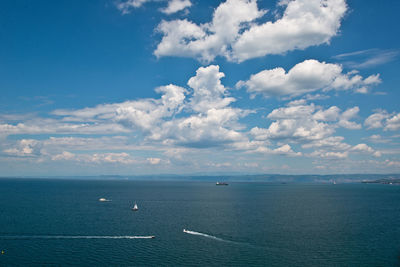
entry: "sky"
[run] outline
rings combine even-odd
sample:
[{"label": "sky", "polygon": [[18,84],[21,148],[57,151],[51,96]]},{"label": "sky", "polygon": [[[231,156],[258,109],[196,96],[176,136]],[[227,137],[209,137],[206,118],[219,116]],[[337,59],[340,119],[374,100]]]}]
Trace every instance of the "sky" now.
[{"label": "sky", "polygon": [[90,0],[46,1],[17,0],[0,2],[0,176],[191,174],[329,174],[352,173],[400,173],[400,74],[400,31],[398,24],[400,1],[350,0],[237,0],[215,1],[183,0]]}]

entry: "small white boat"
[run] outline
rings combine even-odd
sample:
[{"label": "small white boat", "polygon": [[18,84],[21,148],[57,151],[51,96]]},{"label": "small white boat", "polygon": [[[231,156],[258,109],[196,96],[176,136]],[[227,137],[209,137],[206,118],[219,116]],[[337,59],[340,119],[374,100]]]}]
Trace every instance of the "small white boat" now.
[{"label": "small white boat", "polygon": [[138,207],[135,201],[134,207],[131,209],[134,211],[138,211]]},{"label": "small white boat", "polygon": [[105,198],[99,198],[100,203],[101,202],[104,202],[109,201]]}]

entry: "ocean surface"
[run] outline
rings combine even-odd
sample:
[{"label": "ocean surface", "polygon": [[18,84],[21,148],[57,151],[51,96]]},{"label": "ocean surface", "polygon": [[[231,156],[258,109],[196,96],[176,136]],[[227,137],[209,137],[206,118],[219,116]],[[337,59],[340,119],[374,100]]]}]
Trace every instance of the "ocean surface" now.
[{"label": "ocean surface", "polygon": [[[400,266],[400,186],[373,184],[307,184],[231,183],[227,186],[216,186],[214,182],[100,181],[34,179],[0,179],[0,251],[0,266],[42,266],[46,265],[113,266]],[[140,210],[134,213],[131,208],[136,200]],[[105,198],[111,201],[100,202],[98,198]]]}]

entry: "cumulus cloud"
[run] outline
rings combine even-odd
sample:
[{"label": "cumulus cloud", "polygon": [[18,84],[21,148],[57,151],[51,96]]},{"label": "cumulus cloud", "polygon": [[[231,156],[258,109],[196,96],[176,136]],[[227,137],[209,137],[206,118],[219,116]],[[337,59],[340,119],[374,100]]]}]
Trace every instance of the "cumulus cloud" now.
[{"label": "cumulus cloud", "polygon": [[369,129],[381,128],[383,127],[383,123],[382,121],[386,119],[390,116],[387,112],[383,110],[380,110],[375,113],[371,115],[364,121],[364,125]]},{"label": "cumulus cloud", "polygon": [[370,141],[370,142],[377,143],[387,143],[391,142],[391,138],[383,137],[382,136],[378,134],[373,134],[375,135],[371,135],[370,137],[364,139],[366,139]]},{"label": "cumulus cloud", "polygon": [[195,147],[200,148],[204,147],[223,146],[229,143],[239,141],[244,138],[243,134],[237,131],[239,127],[237,120],[245,114],[239,109],[225,108],[223,109],[210,109],[205,113],[193,115],[189,117],[165,122],[160,129],[160,131],[154,133],[150,138],[154,140],[164,140],[164,143],[169,141],[175,144],[191,147]]},{"label": "cumulus cloud", "polygon": [[374,114],[370,115],[364,122],[364,125],[369,129],[373,129],[382,128],[386,131],[395,131],[399,129],[400,129],[400,113],[396,114],[389,114],[387,111],[383,110],[377,110]]},{"label": "cumulus cloud", "polygon": [[315,148],[321,150],[325,150],[333,151],[331,150],[345,151],[349,150],[352,146],[344,142],[344,137],[340,136],[331,136],[329,137],[313,141],[302,145],[302,148],[308,149],[309,148]]},{"label": "cumulus cloud", "polygon": [[[120,1],[116,3],[116,8],[121,11],[122,15],[128,14],[134,9],[142,7],[145,3],[152,2],[164,2],[166,1],[150,0],[123,0],[125,1]],[[160,9],[160,11],[164,13],[165,14],[170,15],[185,9],[191,6],[192,4],[190,0],[169,0],[166,7]]]},{"label": "cumulus cloud", "polygon": [[258,10],[256,1],[238,0],[228,0],[217,7],[214,13],[212,22],[198,25],[185,19],[183,20],[163,21],[157,26],[157,31],[163,35],[162,39],[154,53],[157,57],[166,56],[194,57],[204,62],[211,62],[218,55],[229,57],[228,54],[229,45],[236,39],[246,23],[248,23],[263,15],[266,12]]},{"label": "cumulus cloud", "polygon": [[166,56],[192,57],[204,62],[210,62],[217,56],[222,56],[231,61],[241,62],[248,59],[273,54],[280,54],[297,49],[303,49],[312,46],[328,43],[332,37],[336,35],[340,27],[341,21],[347,9],[347,5],[344,0],[299,0],[280,2],[280,6],[287,6],[282,17],[276,20],[257,23],[256,20],[262,18],[268,11],[258,9],[256,0],[227,0],[215,9],[211,22],[198,25],[187,20],[162,21],[156,30],[164,36],[154,52],[157,57]]},{"label": "cumulus cloud", "polygon": [[340,115],[340,119],[338,123],[338,125],[344,128],[351,129],[361,129],[361,125],[349,120],[352,119],[357,116],[357,115],[359,111],[359,107],[355,106],[357,107],[350,108],[345,111]]},{"label": "cumulus cloud", "polygon": [[293,150],[289,144],[285,144],[281,146],[274,149],[271,149],[265,146],[260,146],[258,147],[254,150],[248,152],[256,153],[260,153],[272,155],[281,155],[294,157],[297,156],[301,156],[302,154],[301,152],[297,152],[293,151]]},{"label": "cumulus cloud", "polygon": [[3,152],[10,155],[22,157],[35,157],[39,156],[42,152],[41,153],[42,146],[40,142],[36,140],[32,139],[22,139],[17,142],[16,146],[12,148],[6,149]]},{"label": "cumulus cloud", "polygon": [[221,80],[225,75],[219,71],[219,65],[211,65],[207,67],[200,67],[196,72],[196,76],[189,79],[188,84],[193,90],[193,95],[191,98],[190,104],[192,109],[197,112],[206,112],[212,108],[216,109],[223,108],[227,106],[236,100],[232,97],[227,97],[227,92],[226,88],[222,85]]},{"label": "cumulus cloud", "polygon": [[[249,132],[254,145],[246,147],[249,151],[253,150],[259,152],[274,154],[281,154],[285,152],[288,155],[302,155],[319,158],[328,159],[342,159],[346,158],[351,154],[361,153],[379,157],[382,153],[364,144],[353,146],[344,142],[344,137],[340,136],[333,136],[337,128],[341,127],[352,130],[361,128],[361,125],[351,120],[356,117],[359,111],[358,107],[347,108],[344,112],[336,106],[332,106],[326,109],[312,104],[308,104],[302,100],[288,102],[287,107],[283,107],[272,110],[266,117],[272,121],[268,128],[253,127]],[[290,143],[301,144],[301,148],[312,152],[293,152],[289,144],[282,145],[279,149],[271,150],[263,142]],[[258,149],[253,147],[258,145]]]},{"label": "cumulus cloud", "polygon": [[155,165],[160,164],[161,160],[160,158],[148,158],[146,159],[150,164]]},{"label": "cumulus cloud", "polygon": [[58,161],[71,160],[75,158],[75,155],[72,153],[67,151],[63,151],[61,154],[57,154],[51,157],[51,160],[56,161]]},{"label": "cumulus cloud", "polygon": [[170,0],[168,3],[167,7],[161,9],[162,12],[168,15],[170,15],[185,9],[191,6],[192,4],[190,0]]},{"label": "cumulus cloud", "polygon": [[351,151],[359,152],[361,153],[372,154],[377,157],[379,157],[381,156],[381,152],[375,150],[369,146],[363,143],[359,144],[358,144],[351,148]]},{"label": "cumulus cloud", "polygon": [[396,131],[396,130],[400,129],[400,113],[398,113],[398,114],[388,119],[387,118],[385,129],[386,130]]},{"label": "cumulus cloud", "polygon": [[147,2],[149,2],[152,0],[125,0],[127,1],[118,2],[116,5],[117,9],[121,11],[122,14],[126,14],[130,13],[133,8],[138,8],[140,7]]},{"label": "cumulus cloud", "polygon": [[[274,22],[267,22],[260,25],[256,25],[251,27],[244,32],[232,46],[232,51],[233,57],[239,61],[271,54],[280,54],[297,49],[304,49],[308,47],[322,44],[329,43],[330,39],[337,34],[341,24],[341,20],[347,10],[347,6],[344,0],[307,0],[301,1],[286,1],[287,6],[282,17]],[[280,2],[282,5],[286,2]]]},{"label": "cumulus cloud", "polygon": [[77,110],[57,110],[52,113],[55,115],[62,116],[64,121],[81,122],[93,121],[96,124],[103,124],[111,121],[118,126],[115,129],[128,131],[133,128],[142,131],[150,131],[164,118],[173,116],[175,114],[180,112],[183,107],[183,102],[185,99],[185,89],[181,87],[170,84],[170,85],[160,87],[156,89],[156,92],[163,94],[160,99],[143,99],[135,101],[128,101],[120,103],[110,104],[103,104],[92,108],[88,108]]},{"label": "cumulus cloud", "polygon": [[[236,100],[229,96],[226,88],[222,85],[221,80],[224,76],[217,65],[212,65],[207,67],[201,67],[196,71],[196,75],[188,80],[189,91],[182,87],[171,84],[159,87],[155,90],[162,95],[160,99],[144,99],[113,104],[99,105],[93,108],[87,108],[79,110],[57,110],[53,112],[54,115],[63,116],[63,120],[78,121],[112,121],[119,124],[126,129],[139,130],[151,141],[176,142],[183,145],[204,146],[215,145],[224,141],[234,141],[241,137],[233,128],[238,127],[237,120],[246,114],[243,110],[227,107]],[[185,115],[175,119],[176,114],[185,114]]]},{"label": "cumulus cloud", "polygon": [[296,96],[321,90],[323,91],[334,90],[353,90],[358,93],[360,89],[367,91],[370,86],[380,83],[379,75],[372,75],[364,79],[363,77],[353,72],[347,73],[343,73],[343,69],[340,65],[336,64],[321,62],[311,59],[297,64],[287,72],[282,68],[278,68],[262,71],[256,74],[251,75],[248,81],[239,81],[235,87],[246,87],[248,92],[252,94],[261,94],[266,97],[275,96]]},{"label": "cumulus cloud", "polygon": [[347,151],[343,152],[324,151],[322,151],[318,150],[311,153],[312,158],[313,157],[327,159],[344,159],[348,158],[348,153]]},{"label": "cumulus cloud", "polygon": [[267,118],[273,121],[268,128],[262,128],[256,127],[252,128],[250,132],[256,140],[275,139],[287,139],[303,141],[309,141],[309,142],[326,138],[334,133],[337,127],[342,127],[350,129],[357,129],[360,127],[356,122],[350,121],[358,112],[358,107],[351,108],[343,112],[341,112],[339,108],[335,106],[325,109],[318,107],[313,104],[305,104],[301,103],[297,105],[293,105],[291,101],[288,106],[272,110],[267,116]]},{"label": "cumulus cloud", "polygon": [[138,163],[127,153],[123,152],[121,153],[96,153],[88,157],[84,158],[84,160],[89,162],[96,163],[114,163],[129,164]]},{"label": "cumulus cloud", "polygon": [[[1,145],[2,155],[18,157],[23,161],[41,160],[68,161],[92,166],[103,163],[129,165],[166,166],[172,163],[188,166],[195,166],[186,158],[190,153],[215,151],[223,153],[243,153],[255,158],[271,155],[318,157],[325,159],[342,159],[352,155],[368,155],[377,157],[387,153],[378,151],[366,144],[347,144],[342,136],[333,136],[338,128],[360,129],[361,125],[357,123],[359,110],[357,106],[342,109],[336,106],[322,107],[309,102],[305,99],[297,99],[270,111],[266,118],[269,124],[264,128],[257,123],[250,127],[242,122],[242,118],[255,111],[241,109],[231,105],[237,100],[223,83],[224,74],[216,64],[198,68],[193,77],[189,78],[185,87],[172,84],[155,88],[160,97],[140,99],[118,103],[109,103],[81,109],[51,111],[50,118],[29,117],[1,117],[0,132],[3,136],[22,134],[35,134],[56,135],[45,139],[35,140],[26,138],[17,142],[7,139]],[[385,111],[375,111],[383,117],[379,120],[366,120],[365,125],[374,125],[378,121],[381,128],[396,129],[399,119],[398,114],[390,114]],[[141,151],[141,157],[132,157],[133,151]],[[92,136],[79,136],[87,133]]]},{"label": "cumulus cloud", "polygon": [[[188,89],[172,84],[156,88],[156,92],[160,93],[160,98],[149,98],[119,103],[103,104],[87,108],[71,110],[56,110],[52,112],[53,119],[45,119],[37,118],[29,121],[29,126],[25,122],[14,124],[0,124],[0,130],[4,136],[15,134],[66,134],[70,133],[79,134],[118,134],[125,133],[140,136],[141,142],[157,143],[167,146],[178,145],[192,147],[202,147],[223,146],[246,139],[242,131],[244,127],[239,123],[239,119],[247,115],[250,111],[234,108],[229,105],[237,99],[230,96],[227,88],[222,84],[221,80],[224,76],[217,65],[212,65],[207,67],[201,67],[197,70],[195,75],[187,81]],[[88,143],[85,147],[90,147],[95,140],[74,138],[75,139],[58,140],[63,143],[74,142]],[[121,147],[123,142],[120,138],[116,143]],[[106,145],[109,140],[103,140]],[[64,150],[69,149],[66,144]]]}]

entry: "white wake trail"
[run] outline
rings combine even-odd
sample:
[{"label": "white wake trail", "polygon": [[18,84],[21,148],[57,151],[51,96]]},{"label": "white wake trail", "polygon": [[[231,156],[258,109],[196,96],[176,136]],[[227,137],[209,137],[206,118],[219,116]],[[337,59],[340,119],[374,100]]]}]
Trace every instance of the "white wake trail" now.
[{"label": "white wake trail", "polygon": [[189,234],[193,235],[197,235],[209,238],[216,240],[225,242],[236,243],[236,242],[231,241],[216,237],[216,236],[209,235],[204,233],[194,231],[183,229],[183,232]]},{"label": "white wake trail", "polygon": [[74,236],[60,235],[55,236],[49,235],[20,235],[16,236],[0,236],[0,239],[151,239],[156,237],[154,236],[84,236],[72,235]]}]

